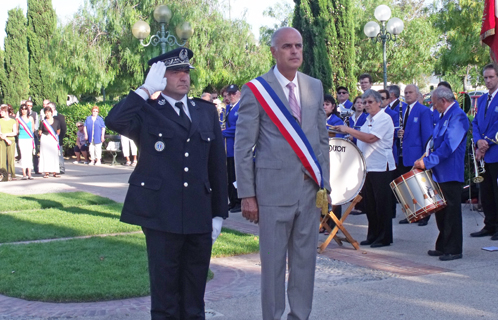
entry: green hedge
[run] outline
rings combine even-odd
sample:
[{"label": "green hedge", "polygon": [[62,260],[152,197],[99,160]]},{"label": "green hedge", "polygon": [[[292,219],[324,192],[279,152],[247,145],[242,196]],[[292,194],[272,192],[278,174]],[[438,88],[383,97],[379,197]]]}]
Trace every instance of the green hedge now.
[{"label": "green hedge", "polygon": [[[72,154],[72,151],[76,143],[77,131],[76,123],[79,121],[84,122],[87,117],[91,115],[91,110],[96,104],[99,108],[99,115],[105,119],[108,113],[111,109],[117,102],[108,102],[88,103],[83,103],[73,104],[69,106],[57,106],[57,111],[65,116],[66,121],[67,129],[66,135],[63,141],[64,151],[68,154]],[[106,128],[106,134],[118,135],[117,133]],[[43,107],[40,106],[32,108],[39,113],[42,108]]]}]

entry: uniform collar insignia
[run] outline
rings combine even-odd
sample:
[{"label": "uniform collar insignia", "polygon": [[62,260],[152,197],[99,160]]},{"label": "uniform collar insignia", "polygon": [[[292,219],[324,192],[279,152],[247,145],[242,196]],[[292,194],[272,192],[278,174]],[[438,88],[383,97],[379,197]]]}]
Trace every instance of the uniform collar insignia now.
[{"label": "uniform collar insignia", "polygon": [[166,100],[163,98],[158,100],[158,104],[161,105],[161,106],[166,104]]},{"label": "uniform collar insignia", "polygon": [[195,106],[196,105],[194,101],[190,100],[190,103],[193,105],[191,106]]}]

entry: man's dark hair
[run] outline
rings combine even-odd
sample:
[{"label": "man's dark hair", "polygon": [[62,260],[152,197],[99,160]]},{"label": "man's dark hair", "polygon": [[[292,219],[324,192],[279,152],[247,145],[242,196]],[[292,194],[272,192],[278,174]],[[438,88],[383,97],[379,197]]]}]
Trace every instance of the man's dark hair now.
[{"label": "man's dark hair", "polygon": [[439,85],[437,87],[443,86],[451,90],[452,92],[452,88],[451,86],[448,82],[444,81],[441,82],[437,84]]},{"label": "man's dark hair", "polygon": [[360,82],[363,79],[368,78],[370,83],[374,83],[373,82],[371,75],[367,73],[364,73],[360,75],[359,80]]},{"label": "man's dark hair", "polygon": [[401,97],[400,96],[400,87],[396,85],[390,85],[389,87],[388,85],[388,90],[391,95],[391,93],[397,98]]},{"label": "man's dark hair", "polygon": [[498,76],[498,65],[495,63],[489,63],[491,64],[487,64],[483,69],[483,72],[490,69],[495,70],[495,72]]},{"label": "man's dark hair", "polygon": [[328,94],[327,94],[325,95],[324,96],[324,101],[328,101],[334,105],[336,104],[336,101],[332,95]]}]

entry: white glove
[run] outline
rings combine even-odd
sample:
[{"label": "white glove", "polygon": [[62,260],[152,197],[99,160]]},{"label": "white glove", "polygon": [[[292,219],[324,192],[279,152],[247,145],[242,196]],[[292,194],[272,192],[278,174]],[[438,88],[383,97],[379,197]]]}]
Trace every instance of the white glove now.
[{"label": "white glove", "polygon": [[163,62],[155,62],[151,67],[144,83],[143,86],[145,88],[149,91],[149,96],[153,95],[156,91],[163,91],[167,84],[167,79],[165,78],[166,66]]},{"label": "white glove", "polygon": [[219,217],[214,217],[212,220],[212,227],[213,231],[212,232],[212,236],[213,244],[214,244],[218,236],[220,235],[222,227],[223,222],[223,218]]}]

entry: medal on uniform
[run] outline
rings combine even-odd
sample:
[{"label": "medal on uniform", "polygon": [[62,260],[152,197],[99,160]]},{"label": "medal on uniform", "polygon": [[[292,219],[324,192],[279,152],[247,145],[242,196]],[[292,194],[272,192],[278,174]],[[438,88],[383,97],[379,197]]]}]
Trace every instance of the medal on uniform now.
[{"label": "medal on uniform", "polygon": [[191,106],[195,106],[196,105],[194,101],[190,100],[190,103],[193,105]]},{"label": "medal on uniform", "polygon": [[160,99],[159,101],[158,99],[158,104],[161,105],[165,105],[166,101],[165,99]]},{"label": "medal on uniform", "polygon": [[164,142],[162,141],[157,141],[154,146],[156,151],[160,152],[164,150],[165,146]]}]

